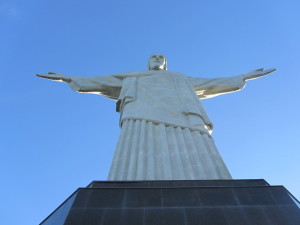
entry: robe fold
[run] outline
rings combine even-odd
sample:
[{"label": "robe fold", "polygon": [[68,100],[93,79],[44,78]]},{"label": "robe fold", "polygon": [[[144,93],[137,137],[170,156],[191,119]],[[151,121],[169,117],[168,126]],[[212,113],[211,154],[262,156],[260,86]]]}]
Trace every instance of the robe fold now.
[{"label": "robe fold", "polygon": [[232,179],[230,174],[217,149],[211,136],[213,125],[199,99],[214,97],[218,95],[240,90],[245,86],[245,82],[241,76],[210,79],[189,77],[176,72],[161,70],[149,70],[124,73],[106,76],[82,77],[71,77],[70,87],[74,90],[79,92],[99,94],[117,101],[117,109],[120,113],[120,122],[121,132],[112,163],[108,179],[113,180],[159,180],[212,179]]}]

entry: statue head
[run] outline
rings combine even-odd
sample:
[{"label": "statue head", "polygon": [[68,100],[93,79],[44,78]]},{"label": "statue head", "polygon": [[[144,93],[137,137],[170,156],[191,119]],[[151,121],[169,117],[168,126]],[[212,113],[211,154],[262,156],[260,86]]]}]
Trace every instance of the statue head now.
[{"label": "statue head", "polygon": [[150,56],[148,63],[148,70],[167,70],[167,61],[165,56],[161,54],[154,54]]}]

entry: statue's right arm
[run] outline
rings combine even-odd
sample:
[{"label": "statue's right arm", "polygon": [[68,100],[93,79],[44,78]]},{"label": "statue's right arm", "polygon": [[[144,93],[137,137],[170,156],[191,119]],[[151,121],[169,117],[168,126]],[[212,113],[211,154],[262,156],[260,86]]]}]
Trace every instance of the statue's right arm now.
[{"label": "statue's right arm", "polygon": [[61,82],[66,82],[74,91],[84,93],[89,93],[102,95],[106,97],[114,99],[118,99],[119,94],[122,87],[122,79],[117,78],[115,75],[103,76],[66,76],[62,74],[49,72],[51,73],[45,74],[37,74],[37,76],[43,78]]}]

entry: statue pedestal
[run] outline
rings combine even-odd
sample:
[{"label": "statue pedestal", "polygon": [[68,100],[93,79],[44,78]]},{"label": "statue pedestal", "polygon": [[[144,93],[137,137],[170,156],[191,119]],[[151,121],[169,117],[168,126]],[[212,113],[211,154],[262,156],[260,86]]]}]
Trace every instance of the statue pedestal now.
[{"label": "statue pedestal", "polygon": [[299,202],[282,186],[271,186],[264,180],[195,180],[173,181],[94,181],[85,188],[80,188],[72,194],[69,198],[41,223],[41,225],[275,225],[296,225],[300,224],[300,215]]}]

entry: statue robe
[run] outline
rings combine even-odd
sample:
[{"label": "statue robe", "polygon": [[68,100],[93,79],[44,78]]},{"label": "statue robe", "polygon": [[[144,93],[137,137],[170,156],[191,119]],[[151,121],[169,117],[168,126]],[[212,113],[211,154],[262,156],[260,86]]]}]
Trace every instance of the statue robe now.
[{"label": "statue robe", "polygon": [[174,180],[197,179],[232,179],[230,174],[217,149],[211,136],[213,126],[199,99],[208,98],[242,89],[246,84],[241,76],[211,79],[199,78],[193,78],[176,72],[161,70],[149,70],[124,73],[106,76],[84,77],[71,77],[72,81],[69,84],[72,89],[79,92],[99,94],[117,101],[117,109],[120,113],[120,122],[121,132],[112,163],[108,180]]}]

